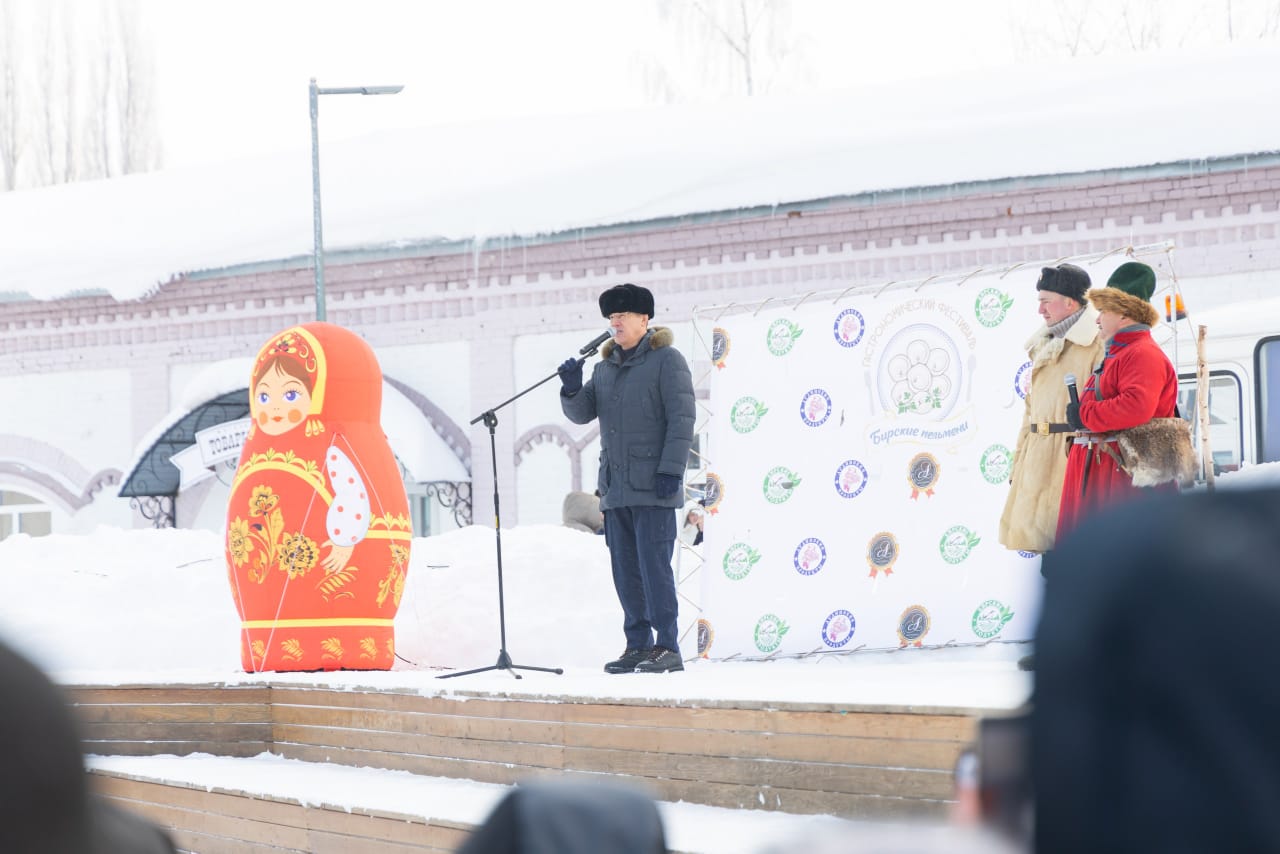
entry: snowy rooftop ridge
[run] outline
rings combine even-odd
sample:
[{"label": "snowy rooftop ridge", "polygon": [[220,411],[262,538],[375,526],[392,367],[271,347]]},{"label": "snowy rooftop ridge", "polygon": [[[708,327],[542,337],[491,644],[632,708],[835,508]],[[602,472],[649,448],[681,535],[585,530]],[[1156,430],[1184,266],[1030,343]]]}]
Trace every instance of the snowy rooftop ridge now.
[{"label": "snowy rooftop ridge", "polygon": [[[529,237],[692,214],[736,210],[910,188],[1212,160],[1277,152],[1280,138],[1280,48],[1261,46],[1178,55],[1133,55],[985,71],[830,93],[565,117],[524,119],[383,132],[355,140],[323,143],[322,196],[326,249],[332,251],[508,236]],[[312,247],[310,152],[303,146],[294,152],[194,168],[0,194],[0,233],[12,236],[0,258],[0,290],[45,299],[104,292],[119,300],[141,298],[180,274],[309,255]]]}]

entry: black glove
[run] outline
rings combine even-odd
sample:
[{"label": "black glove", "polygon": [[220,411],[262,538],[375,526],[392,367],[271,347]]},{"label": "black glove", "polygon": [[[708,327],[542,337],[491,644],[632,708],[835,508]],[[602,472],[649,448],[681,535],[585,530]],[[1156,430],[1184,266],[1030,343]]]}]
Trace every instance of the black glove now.
[{"label": "black glove", "polygon": [[562,385],[563,393],[569,396],[576,394],[583,386],[583,362],[577,358],[571,357],[559,365],[558,372]]},{"label": "black glove", "polygon": [[663,499],[669,498],[675,495],[680,486],[681,480],[679,476],[660,473],[656,473],[654,480],[654,488],[655,494],[658,498]]},{"label": "black glove", "polygon": [[1088,431],[1081,419],[1080,414],[1080,405],[1077,403],[1068,403],[1066,410],[1066,421],[1074,430],[1081,431]]}]

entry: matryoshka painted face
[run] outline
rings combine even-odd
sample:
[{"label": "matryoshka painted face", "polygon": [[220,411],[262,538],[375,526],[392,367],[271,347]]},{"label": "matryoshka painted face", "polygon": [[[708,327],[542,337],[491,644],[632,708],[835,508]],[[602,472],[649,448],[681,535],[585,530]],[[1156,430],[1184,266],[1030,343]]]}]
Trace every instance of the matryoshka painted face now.
[{"label": "matryoshka painted face", "polygon": [[252,393],[251,406],[253,417],[259,429],[269,435],[280,435],[296,427],[306,418],[311,406],[311,395],[305,384],[299,379],[284,371],[278,363],[263,373]]}]

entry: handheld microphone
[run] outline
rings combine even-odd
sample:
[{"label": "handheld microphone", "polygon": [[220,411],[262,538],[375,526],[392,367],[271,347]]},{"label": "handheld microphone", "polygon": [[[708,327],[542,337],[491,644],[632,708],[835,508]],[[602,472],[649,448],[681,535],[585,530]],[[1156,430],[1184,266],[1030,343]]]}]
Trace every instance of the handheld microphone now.
[{"label": "handheld microphone", "polygon": [[1080,401],[1077,385],[1077,377],[1073,374],[1069,373],[1064,376],[1064,382],[1067,388],[1069,398],[1071,403],[1078,406]]},{"label": "handheld microphone", "polygon": [[601,334],[580,349],[579,352],[583,356],[593,352],[605,341],[613,337],[613,328]]}]

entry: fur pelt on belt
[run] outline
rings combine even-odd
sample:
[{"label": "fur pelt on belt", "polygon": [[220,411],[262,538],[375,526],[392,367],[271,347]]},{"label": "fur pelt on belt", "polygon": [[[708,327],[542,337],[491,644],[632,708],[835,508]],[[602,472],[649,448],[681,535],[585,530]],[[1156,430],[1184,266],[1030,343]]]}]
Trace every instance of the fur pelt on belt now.
[{"label": "fur pelt on belt", "polygon": [[1131,476],[1136,487],[1150,487],[1173,481],[1184,487],[1192,485],[1198,472],[1198,461],[1191,440],[1189,423],[1181,417],[1156,418],[1144,424],[1114,433],[1121,465]]}]

